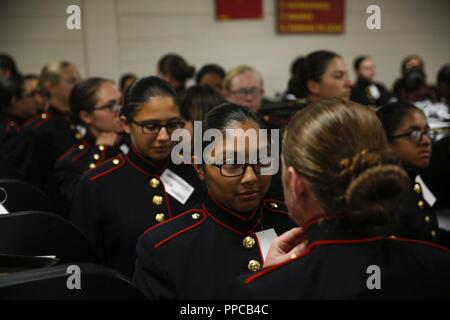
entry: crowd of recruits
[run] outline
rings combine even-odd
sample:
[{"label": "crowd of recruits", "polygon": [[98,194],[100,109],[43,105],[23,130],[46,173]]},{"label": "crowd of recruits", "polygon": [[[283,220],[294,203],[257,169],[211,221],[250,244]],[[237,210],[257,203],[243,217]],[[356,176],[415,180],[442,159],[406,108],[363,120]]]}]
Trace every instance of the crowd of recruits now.
[{"label": "crowd of recruits", "polygon": [[[258,175],[258,166],[244,166],[238,176],[228,176],[224,167],[207,165],[202,166],[174,165],[169,157],[174,144],[169,136],[176,128],[189,127],[193,120],[204,120],[204,128],[226,129],[231,128],[263,128],[267,125],[255,115],[261,106],[264,90],[261,76],[250,67],[242,66],[233,70],[225,77],[224,96],[209,87],[193,87],[186,90],[179,74],[164,73],[164,58],[159,65],[160,77],[147,77],[135,81],[123,97],[111,81],[99,78],[89,78],[79,82],[79,73],[72,64],[63,62],[50,64],[44,68],[41,78],[49,95],[46,111],[15,130],[5,135],[9,146],[10,160],[28,180],[43,188],[55,199],[61,213],[70,208],[69,219],[83,231],[94,247],[101,262],[116,269],[131,278],[135,267],[137,238],[148,229],[138,244],[138,259],[136,263],[135,282],[150,298],[194,298],[225,297],[231,279],[248,271],[255,272],[262,268],[264,261],[255,232],[274,228],[278,236],[295,225],[288,217],[281,190],[280,175],[274,177],[275,183],[270,183],[271,177]],[[402,163],[411,179],[429,165],[431,154],[431,134],[424,113],[410,104],[401,102],[381,108],[379,114],[390,146]],[[315,76],[297,87],[307,91],[308,102],[316,103],[335,96],[347,101],[350,95],[350,84],[342,57],[330,52],[320,52],[308,67]],[[409,213],[404,221],[395,221],[392,234],[420,240],[439,241],[435,215],[422,198],[420,184],[411,184],[409,194],[402,203],[410,204],[410,210],[397,209]],[[167,170],[180,177],[194,189],[183,203],[165,190],[161,175]],[[348,135],[335,135],[332,139],[347,145]],[[362,150],[349,150],[341,160],[346,159]],[[339,101],[330,103],[337,111],[344,103]],[[84,127],[84,137],[75,129],[74,124]],[[303,227],[308,219],[300,222],[291,215],[294,221]],[[184,96],[179,105],[176,90]],[[226,98],[229,102],[207,113],[213,107],[224,103]],[[186,78],[193,70],[186,65]],[[339,210],[333,210],[326,214],[335,216]],[[363,110],[355,106],[355,116]],[[364,152],[363,159],[373,159]],[[327,137],[324,131],[320,139]]]}]

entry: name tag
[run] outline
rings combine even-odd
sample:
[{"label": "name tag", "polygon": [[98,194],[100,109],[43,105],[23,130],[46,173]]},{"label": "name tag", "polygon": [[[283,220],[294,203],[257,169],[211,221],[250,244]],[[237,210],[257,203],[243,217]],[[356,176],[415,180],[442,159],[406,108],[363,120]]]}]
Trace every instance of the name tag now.
[{"label": "name tag", "polygon": [[164,185],[165,191],[178,201],[184,205],[193,192],[194,188],[182,178],[170,170],[166,168],[160,178]]},{"label": "name tag", "polygon": [[376,85],[370,85],[369,87],[369,91],[371,96],[374,100],[378,99],[380,96],[380,92]]},{"label": "name tag", "polygon": [[123,154],[128,154],[129,150],[129,148],[126,144],[122,144],[119,148]]},{"label": "name tag", "polygon": [[0,205],[0,215],[9,214],[9,213],[5,207],[1,204]]},{"label": "name tag", "polygon": [[437,200],[436,198],[426,185],[420,176],[419,174],[415,179],[415,182],[419,183],[421,185],[422,193],[423,197],[430,207],[432,207],[435,203]]},{"label": "name tag", "polygon": [[261,252],[263,259],[265,260],[269,251],[271,244],[272,240],[276,238],[277,236],[276,232],[275,232],[274,228],[270,228],[272,229],[269,229],[258,232],[255,233],[257,237]]}]

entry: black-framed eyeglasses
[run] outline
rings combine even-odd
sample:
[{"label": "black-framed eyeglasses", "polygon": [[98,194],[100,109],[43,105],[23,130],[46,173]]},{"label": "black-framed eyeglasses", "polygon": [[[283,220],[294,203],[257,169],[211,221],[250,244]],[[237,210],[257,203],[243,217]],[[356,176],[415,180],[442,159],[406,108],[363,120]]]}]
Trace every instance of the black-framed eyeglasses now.
[{"label": "black-framed eyeglasses", "polygon": [[250,88],[244,88],[237,90],[231,92],[232,94],[240,97],[244,97],[248,95],[252,95],[250,96],[255,97],[262,95],[263,91],[264,90],[254,87]]},{"label": "black-framed eyeglasses", "polygon": [[143,133],[146,134],[153,135],[157,135],[163,127],[164,127],[169,135],[170,135],[177,129],[183,128],[185,124],[185,122],[181,121],[171,122],[164,125],[157,123],[146,123],[138,122],[131,118],[131,122],[138,126],[140,126]]},{"label": "black-framed eyeglasses", "polygon": [[242,164],[211,164],[214,166],[218,168],[219,168],[221,175],[225,177],[236,177],[241,176],[245,173],[248,166],[251,166],[256,174],[262,174],[260,173],[264,171],[262,170],[267,170],[269,169],[271,165],[270,163],[266,164],[256,163],[257,164],[246,163]]},{"label": "black-framed eyeglasses", "polygon": [[122,106],[121,105],[119,101],[115,100],[104,105],[96,107],[93,109],[94,111],[99,110],[105,110],[109,112],[115,112],[115,113],[119,112]]},{"label": "black-framed eyeglasses", "polygon": [[416,143],[420,143],[422,140],[423,136],[429,137],[433,142],[436,137],[436,132],[430,129],[426,130],[428,131],[414,130],[405,133],[392,136],[393,139],[398,138],[407,137],[411,142]]}]

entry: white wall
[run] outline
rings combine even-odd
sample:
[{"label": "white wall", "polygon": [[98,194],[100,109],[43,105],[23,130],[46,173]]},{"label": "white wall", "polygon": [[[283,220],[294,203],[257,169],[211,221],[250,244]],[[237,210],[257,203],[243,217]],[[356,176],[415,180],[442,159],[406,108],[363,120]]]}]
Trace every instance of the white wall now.
[{"label": "white wall", "polygon": [[[50,59],[65,59],[75,62],[84,76],[98,75],[116,79],[124,72],[134,72],[141,76],[154,73],[158,58],[168,52],[179,52],[191,63],[198,67],[209,62],[217,62],[227,68],[242,63],[249,64],[260,70],[265,79],[267,91],[270,95],[285,88],[289,73],[290,63],[296,56],[324,48],[333,50],[343,55],[349,68],[354,57],[365,52],[371,54],[377,62],[378,78],[390,85],[399,74],[399,65],[402,58],[409,53],[417,53],[424,57],[430,82],[434,82],[437,70],[444,64],[450,62],[450,45],[448,38],[450,27],[450,2],[446,0],[346,0],[346,32],[341,35],[278,35],[275,30],[275,0],[264,0],[264,16],[262,20],[216,22],[214,0],[3,0],[0,4],[0,51],[12,54],[23,72],[37,72]],[[82,31],[66,30],[66,7],[71,4],[79,4],[82,11]],[[382,30],[372,32],[366,28],[366,7],[371,4],[380,5],[382,12]]]}]

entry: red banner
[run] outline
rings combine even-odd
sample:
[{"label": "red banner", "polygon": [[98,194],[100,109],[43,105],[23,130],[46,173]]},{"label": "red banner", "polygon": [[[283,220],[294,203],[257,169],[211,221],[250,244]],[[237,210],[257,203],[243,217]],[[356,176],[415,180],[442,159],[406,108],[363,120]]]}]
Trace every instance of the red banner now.
[{"label": "red banner", "polygon": [[283,34],[298,33],[344,33],[344,12],[345,4],[344,0],[278,0],[277,6],[278,22],[278,32]]},{"label": "red banner", "polygon": [[239,19],[258,19],[262,18],[263,13],[262,12],[262,0],[216,0],[216,16],[218,20],[222,21],[226,20]]}]

